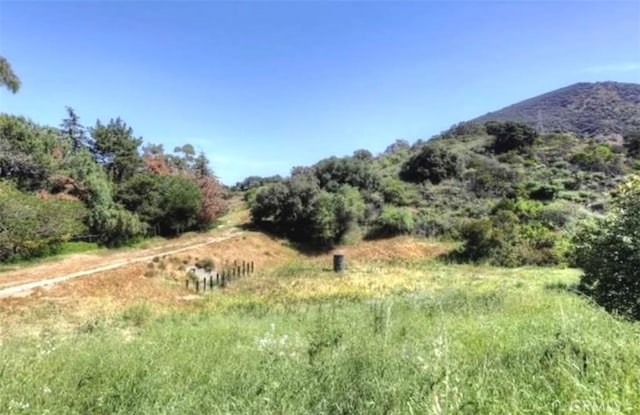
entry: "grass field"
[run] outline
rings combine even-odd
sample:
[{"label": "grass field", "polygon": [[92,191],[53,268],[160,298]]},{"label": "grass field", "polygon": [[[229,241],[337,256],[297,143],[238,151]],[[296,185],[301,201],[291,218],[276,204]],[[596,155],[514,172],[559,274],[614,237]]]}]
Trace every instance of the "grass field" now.
[{"label": "grass field", "polygon": [[[386,243],[348,250],[348,270],[340,277],[329,270],[329,256],[284,255],[251,278],[238,280],[227,288],[199,296],[186,307],[162,306],[143,298],[111,312],[89,315],[81,322],[63,330],[49,324],[23,334],[14,329],[0,338],[0,413],[96,414],[313,413],[341,414],[362,413],[452,414],[589,413],[638,413],[640,409],[640,326],[611,317],[568,289],[580,276],[576,270],[535,268],[508,269],[444,264],[436,259],[438,244],[420,242],[421,249],[400,257],[376,251]],[[23,316],[33,320],[47,311],[34,309]]]}]

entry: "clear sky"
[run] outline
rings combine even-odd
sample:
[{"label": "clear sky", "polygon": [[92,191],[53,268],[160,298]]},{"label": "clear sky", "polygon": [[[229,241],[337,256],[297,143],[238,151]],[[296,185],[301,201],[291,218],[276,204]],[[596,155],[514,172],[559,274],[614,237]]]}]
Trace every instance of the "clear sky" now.
[{"label": "clear sky", "polygon": [[0,1],[0,54],[8,59],[24,84],[16,96],[0,90],[0,111],[26,116],[41,124],[58,125],[68,105],[74,107],[86,126],[120,116],[147,142],[162,144],[170,151],[178,144],[190,143],[207,154],[217,175],[228,185],[251,175],[288,174],[293,165],[308,165],[331,155],[347,155],[363,147],[377,154],[397,139],[426,139],[456,123],[575,82],[608,80],[640,83],[640,1],[506,2],[352,2],[76,1]]}]

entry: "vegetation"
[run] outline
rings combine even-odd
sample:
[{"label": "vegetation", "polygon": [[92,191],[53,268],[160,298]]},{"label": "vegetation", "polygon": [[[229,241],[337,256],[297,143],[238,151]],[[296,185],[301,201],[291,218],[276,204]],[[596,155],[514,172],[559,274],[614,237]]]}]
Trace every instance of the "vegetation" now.
[{"label": "vegetation", "polygon": [[142,139],[134,136],[132,128],[118,117],[105,125],[98,120],[95,127],[88,129],[81,125],[79,117],[73,108],[67,107],[67,116],[58,128],[40,126],[22,117],[0,113],[0,196],[3,212],[2,219],[4,232],[0,232],[1,248],[0,262],[51,254],[67,240],[92,240],[108,246],[123,245],[148,235],[173,235],[190,230],[205,229],[224,212],[226,202],[223,188],[208,167],[208,161],[203,154],[196,156],[190,146],[184,146],[171,155],[165,155],[161,146],[148,146],[141,152]]},{"label": "vegetation", "polygon": [[621,187],[613,202],[615,208],[610,216],[585,225],[575,239],[575,264],[584,270],[580,283],[582,291],[593,297],[596,302],[611,311],[636,319],[640,319],[640,305],[638,301],[640,294],[640,270],[637,265],[640,260],[640,179],[636,178]]},{"label": "vegetation", "polygon": [[580,136],[594,137],[615,134],[625,134],[640,128],[640,85],[633,83],[609,82],[601,82],[589,83],[584,82],[575,84],[537,96],[474,119],[475,123],[484,123],[490,121],[515,121],[534,126],[539,133],[554,133],[571,132]]},{"label": "vegetation", "polygon": [[20,80],[13,70],[11,66],[8,61],[4,57],[0,56],[0,86],[3,86],[13,93],[16,93],[20,88],[21,84]]},{"label": "vegetation", "polygon": [[[189,309],[168,311],[146,302],[133,303],[114,313],[88,315],[69,332],[51,326],[37,335],[5,335],[0,350],[0,412],[9,414],[22,412],[81,413],[308,413],[480,413],[503,414],[526,413],[631,413],[640,403],[635,385],[640,365],[637,326],[612,317],[563,288],[577,282],[576,271],[526,268],[515,270],[442,264],[432,260],[383,260],[366,257],[351,261],[348,270],[338,280],[312,258],[270,267],[254,280],[248,279],[231,291],[213,291]],[[31,313],[62,313],[44,305]]]},{"label": "vegetation", "polygon": [[[366,152],[356,152],[352,157],[325,159],[312,166],[295,168],[290,177],[275,181],[251,179],[255,186],[250,189],[246,198],[251,208],[253,224],[260,228],[320,247],[330,247],[341,242],[348,228],[351,235],[363,235],[370,238],[407,234],[459,239],[461,248],[449,259],[460,261],[483,262],[504,266],[567,264],[570,241],[579,222],[602,214],[608,206],[608,193],[637,168],[632,148],[633,132],[627,134],[626,148],[614,141],[587,139],[570,134],[539,134],[527,124],[508,122],[461,123],[426,142],[418,141],[412,146],[405,142],[397,143],[376,157]],[[364,214],[352,215],[348,225],[336,226],[337,215],[329,207],[331,198],[338,198],[342,185],[357,191],[364,206]]]}]

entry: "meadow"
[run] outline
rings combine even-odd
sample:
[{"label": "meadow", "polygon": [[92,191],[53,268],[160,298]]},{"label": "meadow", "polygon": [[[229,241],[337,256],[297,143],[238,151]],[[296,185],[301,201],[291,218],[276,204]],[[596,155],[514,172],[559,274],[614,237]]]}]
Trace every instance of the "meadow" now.
[{"label": "meadow", "polygon": [[[570,290],[580,277],[577,270],[531,267],[514,269],[446,264],[436,257],[371,255],[362,251],[350,256],[346,273],[331,273],[329,256],[286,255],[251,278],[238,280],[226,288],[200,295],[184,307],[165,307],[143,298],[109,313],[96,313],[62,330],[49,323],[27,333],[9,329],[0,340],[0,413],[77,414],[171,414],[232,413],[405,414],[637,413],[640,403],[640,325],[613,317]],[[43,310],[23,316],[32,322]],[[49,322],[65,316],[46,316]]]}]

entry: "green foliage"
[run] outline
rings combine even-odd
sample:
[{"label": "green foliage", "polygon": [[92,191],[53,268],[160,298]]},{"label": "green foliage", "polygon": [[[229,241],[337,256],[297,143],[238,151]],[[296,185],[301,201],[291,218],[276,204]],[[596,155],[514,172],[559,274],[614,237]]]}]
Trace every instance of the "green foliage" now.
[{"label": "green foliage", "polygon": [[427,145],[422,148],[420,152],[411,157],[401,168],[400,176],[403,180],[411,182],[420,182],[429,181],[435,184],[439,183],[443,180],[457,176],[459,172],[458,156],[442,148],[437,148]]},{"label": "green foliage", "polygon": [[146,224],[142,223],[136,215],[115,204],[99,205],[93,208],[88,222],[93,232],[97,234],[100,243],[107,246],[119,246],[133,242],[137,239],[144,235],[147,229]]},{"label": "green foliage", "polygon": [[30,191],[47,187],[49,177],[53,174],[56,164],[55,153],[61,154],[64,146],[61,142],[56,130],[46,127],[42,127],[23,117],[14,116],[0,113],[0,179],[8,179],[13,181],[20,189]]},{"label": "green foliage", "polygon": [[467,183],[468,190],[472,192],[478,197],[502,197],[515,195],[520,184],[521,176],[519,172],[508,165],[503,164],[494,159],[481,156],[475,156],[468,164],[468,169],[463,176]]},{"label": "green foliage", "polygon": [[556,186],[548,184],[531,183],[527,185],[528,197],[533,200],[544,201],[550,201],[556,198],[560,189]]},{"label": "green foliage", "polygon": [[381,191],[384,198],[384,202],[387,203],[399,206],[410,206],[415,200],[416,196],[414,191],[404,182],[394,178],[388,178],[383,181]]},{"label": "green foliage", "polygon": [[599,144],[591,144],[582,151],[576,153],[571,157],[570,161],[583,169],[588,171],[601,172],[613,174],[619,174],[623,172],[622,159],[620,155],[614,153],[609,145]]},{"label": "green foliage", "polygon": [[412,211],[407,208],[390,206],[385,206],[378,218],[375,219],[370,230],[369,235],[371,237],[385,237],[413,233],[415,229],[415,220]]},{"label": "green foliage", "polygon": [[533,144],[538,135],[536,131],[527,124],[509,121],[503,122],[490,121],[485,124],[485,128],[488,134],[493,135],[495,138],[492,148],[495,153],[499,154],[514,150],[523,150]]},{"label": "green foliage", "polygon": [[339,187],[345,184],[362,190],[373,191],[377,190],[380,185],[380,179],[378,175],[372,168],[366,154],[357,152],[355,157],[346,157],[342,158],[332,157],[318,162],[313,168],[319,184],[321,188],[331,192],[337,191]]},{"label": "green foliage", "polygon": [[21,84],[20,80],[13,70],[7,59],[0,55],[0,85],[5,87],[13,93],[17,93],[20,88]]},{"label": "green foliage", "polygon": [[337,193],[332,194],[325,191],[321,191],[316,200],[312,216],[313,238],[318,245],[331,246],[336,243],[340,242],[347,232],[357,226],[364,219],[365,207],[364,201],[360,193],[355,188],[345,185],[339,189]]},{"label": "green foliage", "polygon": [[115,201],[121,204],[128,210],[137,214],[141,221],[145,222],[157,233],[163,233],[158,229],[161,219],[165,215],[161,206],[162,196],[160,186],[163,177],[150,173],[141,173],[135,175],[118,187],[115,197]]},{"label": "green foliage", "polygon": [[[262,298],[252,293],[210,293],[211,301],[201,301],[199,313],[188,310],[158,310],[145,302],[135,303],[118,312],[90,316],[73,331],[56,332],[65,317],[55,314],[56,308],[36,308],[25,312],[44,314],[57,325],[30,337],[23,328],[4,331],[0,351],[0,413],[68,413],[117,414],[200,413],[287,414],[291,413],[356,414],[435,414],[632,413],[640,404],[640,398],[635,387],[640,366],[637,324],[616,320],[567,290],[577,279],[573,270],[524,268],[516,271],[496,268],[444,266],[440,263],[423,261],[381,266],[362,261],[356,267],[365,271],[337,279],[317,266],[298,266],[293,275],[285,278],[274,272],[274,284],[294,286],[287,294]],[[334,295],[300,300],[301,286],[319,280]],[[363,279],[375,287],[392,278],[397,295],[382,294],[359,282]],[[419,284],[406,289],[400,284],[405,276]],[[360,290],[348,297],[340,289],[356,287]],[[186,350],[198,351],[197,358],[185,358]]]},{"label": "green foliage", "polygon": [[311,170],[301,170],[292,176],[289,180],[262,188],[255,196],[255,201],[251,206],[252,221],[257,225],[269,230],[283,234],[297,241],[310,242],[322,247],[329,247],[340,241],[347,232],[363,220],[365,211],[365,204],[362,196],[357,189],[348,185],[343,185],[333,193],[320,189],[316,178]]},{"label": "green foliage", "polygon": [[74,236],[81,234],[85,229],[83,221],[88,213],[81,203],[77,201],[50,199],[41,199],[33,195],[22,193],[10,184],[6,182],[0,182],[0,261],[15,260],[21,260],[58,253],[65,242]]},{"label": "green foliage", "polygon": [[581,289],[589,295],[599,304],[607,309],[635,319],[640,319],[640,269],[638,265],[640,261],[640,180],[635,178],[621,187],[613,203],[614,209],[611,216],[585,224],[574,240],[574,249],[573,254],[575,265],[583,269],[584,273],[581,278]]},{"label": "green foliage", "polygon": [[203,201],[203,197],[196,183],[192,180],[182,176],[173,175],[169,176],[163,176],[159,186],[159,206],[162,212],[162,217],[160,221],[162,229],[172,231],[176,234],[192,229],[198,224],[198,217]]},{"label": "green foliage", "polygon": [[462,224],[459,233],[464,245],[453,255],[454,259],[475,262],[487,262],[491,264],[511,267],[525,265],[552,265],[564,262],[566,255],[566,248],[563,237],[554,231],[554,224],[543,220],[544,205],[536,201],[506,199],[497,204],[494,208],[490,217],[486,218],[468,221]]},{"label": "green foliage", "polygon": [[88,141],[85,127],[80,124],[78,116],[73,108],[67,106],[66,109],[68,117],[63,120],[60,126],[60,133],[63,138],[68,141],[71,148],[74,152],[88,145]]},{"label": "green foliage", "polygon": [[142,142],[142,138],[136,138],[133,133],[133,129],[119,118],[111,119],[107,125],[102,124],[98,119],[95,127],[91,129],[91,135],[93,140],[91,151],[96,159],[105,169],[111,180],[117,183],[122,183],[134,175],[142,166],[142,159],[138,152],[138,149]]}]

